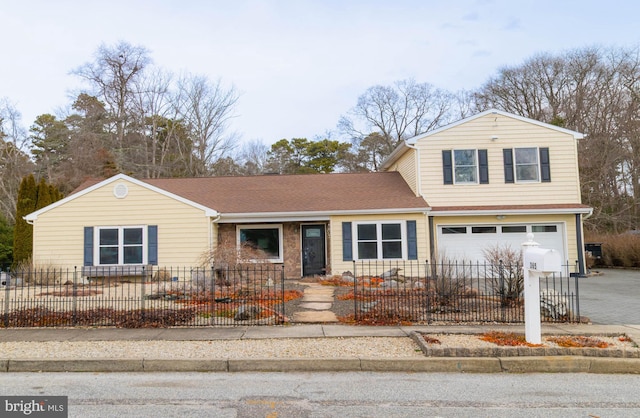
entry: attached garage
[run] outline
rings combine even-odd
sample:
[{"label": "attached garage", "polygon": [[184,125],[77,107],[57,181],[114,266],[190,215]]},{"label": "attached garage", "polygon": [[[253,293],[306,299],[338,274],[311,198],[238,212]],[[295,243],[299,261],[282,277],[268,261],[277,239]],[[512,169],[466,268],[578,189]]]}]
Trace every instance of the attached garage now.
[{"label": "attached garage", "polygon": [[483,251],[496,246],[509,246],[513,249],[521,248],[522,243],[527,242],[527,233],[533,233],[535,242],[539,243],[541,247],[558,250],[562,255],[563,259],[567,259],[566,231],[564,223],[520,223],[516,224],[497,224],[437,225],[437,252],[440,258],[459,261],[484,262],[485,257]]}]

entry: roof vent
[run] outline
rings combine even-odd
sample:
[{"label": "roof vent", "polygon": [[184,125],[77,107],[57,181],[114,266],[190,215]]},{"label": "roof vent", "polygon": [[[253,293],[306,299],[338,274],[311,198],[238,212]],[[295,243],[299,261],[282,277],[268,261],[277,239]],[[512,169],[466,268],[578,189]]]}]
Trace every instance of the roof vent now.
[{"label": "roof vent", "polygon": [[128,188],[125,184],[121,183],[120,183],[116,185],[115,184],[113,191],[115,197],[119,199],[121,199],[125,198],[128,194]]}]

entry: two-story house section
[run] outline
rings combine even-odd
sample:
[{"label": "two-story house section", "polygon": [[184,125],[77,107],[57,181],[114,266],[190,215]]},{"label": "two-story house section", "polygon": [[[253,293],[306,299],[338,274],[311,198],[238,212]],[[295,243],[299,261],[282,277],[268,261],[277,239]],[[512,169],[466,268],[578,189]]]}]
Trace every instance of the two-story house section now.
[{"label": "two-story house section", "polygon": [[451,259],[470,261],[482,261],[486,250],[499,245],[518,249],[530,233],[541,246],[558,250],[569,265],[578,264],[578,273],[584,273],[583,218],[591,214],[592,209],[581,203],[577,150],[577,141],[584,136],[580,133],[497,110],[489,110],[429,132],[409,139],[400,144],[383,165],[383,171],[398,171],[416,194],[423,197],[429,205],[428,222],[429,253],[432,260]]}]

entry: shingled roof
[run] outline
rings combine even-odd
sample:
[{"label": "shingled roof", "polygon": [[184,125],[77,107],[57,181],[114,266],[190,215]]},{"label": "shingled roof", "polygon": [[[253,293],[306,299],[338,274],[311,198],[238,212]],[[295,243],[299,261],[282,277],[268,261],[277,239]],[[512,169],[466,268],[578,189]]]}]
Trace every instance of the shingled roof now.
[{"label": "shingled roof", "polygon": [[160,179],[145,179],[141,181],[215,210],[223,214],[323,212],[400,209],[420,210],[429,207],[424,199],[415,195],[398,172],[381,172],[379,173],[346,173],[307,175],[274,175],[230,177],[184,178]]}]

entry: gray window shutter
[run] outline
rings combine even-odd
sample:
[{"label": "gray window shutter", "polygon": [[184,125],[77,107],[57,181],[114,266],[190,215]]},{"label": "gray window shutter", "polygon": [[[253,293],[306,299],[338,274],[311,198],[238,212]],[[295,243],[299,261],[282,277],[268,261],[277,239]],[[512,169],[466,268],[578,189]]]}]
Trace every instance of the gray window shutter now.
[{"label": "gray window shutter", "polygon": [[480,184],[489,184],[488,161],[488,157],[486,148],[478,150],[479,170],[479,180]]},{"label": "gray window shutter", "polygon": [[550,171],[550,167],[549,148],[540,148],[539,151],[540,162],[541,174],[541,182],[550,182],[551,180]]},{"label": "gray window shutter", "polygon": [[505,183],[514,183],[514,170],[513,153],[513,149],[503,149],[504,171],[505,179]]},{"label": "gray window shutter", "polygon": [[93,254],[94,232],[94,227],[84,227],[84,255],[83,260],[84,266],[93,266]]},{"label": "gray window shutter", "polygon": [[352,234],[352,226],[351,222],[342,222],[342,232],[343,254],[343,261],[353,261]]},{"label": "gray window shutter", "polygon": [[443,168],[443,172],[444,184],[453,184],[453,177],[452,154],[452,150],[443,150],[442,152]]},{"label": "gray window shutter", "polygon": [[149,225],[147,229],[148,247],[148,264],[153,265],[158,265],[158,225]]},{"label": "gray window shutter", "polygon": [[410,260],[418,260],[417,253],[417,230],[416,221],[411,220],[406,223],[407,229],[407,258]]}]

